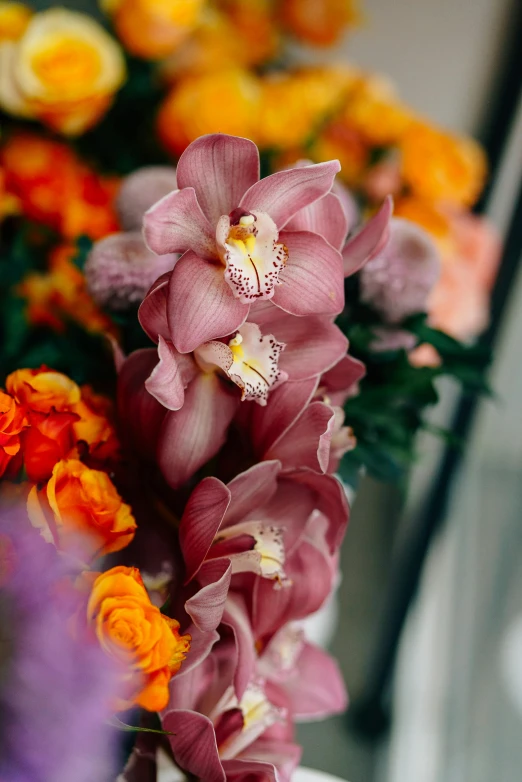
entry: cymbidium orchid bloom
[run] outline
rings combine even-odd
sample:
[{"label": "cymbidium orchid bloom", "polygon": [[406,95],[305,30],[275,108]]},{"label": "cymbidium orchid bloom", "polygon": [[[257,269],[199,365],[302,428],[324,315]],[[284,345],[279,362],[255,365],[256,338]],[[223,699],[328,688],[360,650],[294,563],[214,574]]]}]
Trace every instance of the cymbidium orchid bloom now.
[{"label": "cymbidium orchid bloom", "polygon": [[335,161],[279,172],[259,181],[259,157],[256,145],[246,139],[217,134],[202,137],[190,145],[180,158],[177,170],[178,189],[163,198],[144,215],[144,230],[147,243],[158,254],[183,253],[170,278],[167,304],[168,318],[173,344],[180,353],[188,353],[203,343],[232,333],[246,320],[251,305],[257,301],[269,299],[279,308],[294,315],[338,314],[343,307],[342,265],[339,252],[318,233],[306,230],[289,231],[284,228],[297,213],[329,193],[340,164]]},{"label": "cymbidium orchid bloom", "polygon": [[231,680],[233,672],[225,649],[215,652],[189,675],[172,681],[170,703],[162,713],[162,728],[171,733],[169,739],[175,763],[184,771],[206,782],[228,782],[245,778],[287,782],[300,759],[300,748],[293,743],[286,708],[272,702],[268,693],[267,682],[260,676],[253,676],[240,699],[235,693]]}]

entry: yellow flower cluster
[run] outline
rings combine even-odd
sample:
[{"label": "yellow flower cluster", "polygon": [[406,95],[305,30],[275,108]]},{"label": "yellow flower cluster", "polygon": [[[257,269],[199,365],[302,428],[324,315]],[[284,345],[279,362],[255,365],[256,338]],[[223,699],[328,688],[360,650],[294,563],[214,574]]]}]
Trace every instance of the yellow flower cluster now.
[{"label": "yellow flower cluster", "polygon": [[51,128],[66,135],[80,134],[96,123],[110,106],[114,95],[125,79],[125,61],[120,47],[98,23],[88,16],[61,8],[54,8],[33,15],[23,4],[0,1],[0,108],[15,116],[37,119]]}]

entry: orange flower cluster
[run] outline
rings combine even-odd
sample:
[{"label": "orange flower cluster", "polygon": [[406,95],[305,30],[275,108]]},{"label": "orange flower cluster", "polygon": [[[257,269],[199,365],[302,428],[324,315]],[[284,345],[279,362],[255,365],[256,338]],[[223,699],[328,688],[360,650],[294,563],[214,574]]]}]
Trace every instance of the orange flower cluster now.
[{"label": "orange flower cluster", "polygon": [[115,330],[113,322],[96,305],[87,291],[85,277],[73,261],[77,249],[72,245],[64,244],[53,249],[50,254],[47,273],[33,272],[27,275],[17,289],[18,294],[27,301],[26,315],[29,322],[37,326],[47,326],[58,332],[63,332],[66,327],[65,319],[69,319],[77,323],[90,332],[97,333],[114,334]]},{"label": "orange flower cluster", "polygon": [[29,480],[33,482],[44,482],[51,478],[55,466],[60,460],[75,457],[81,454],[93,464],[109,461],[117,457],[118,443],[108,409],[108,401],[93,393],[89,387],[81,388],[69,378],[61,373],[42,367],[38,369],[20,369],[8,375],[0,401],[0,475],[16,475],[23,466]]},{"label": "orange flower cluster", "polygon": [[[111,418],[111,405],[108,399],[97,395],[88,387],[81,388],[64,374],[42,367],[38,369],[19,369],[6,378],[6,391],[0,391],[0,476],[15,479],[23,467],[32,486],[27,495],[27,510],[30,521],[46,541],[75,559],[83,570],[102,556],[122,550],[134,539],[136,522],[130,506],[123,501],[107,470],[118,456],[118,444]],[[107,654],[122,664],[122,689],[125,697],[114,706],[120,710],[136,705],[152,711],[161,710],[168,702],[168,682],[179,669],[190,649],[190,635],[180,635],[180,624],[175,620],[163,615],[151,601],[137,568],[118,566],[101,573],[83,571],[77,585],[87,590],[84,616],[76,618],[74,624],[100,644]]]},{"label": "orange flower cluster", "polygon": [[18,199],[21,211],[28,217],[53,229],[66,239],[73,239],[83,234],[95,240],[119,230],[113,206],[119,182],[113,178],[100,176],[78,159],[70,147],[33,134],[23,133],[11,137],[2,145],[0,161],[4,174],[4,185],[6,193]]}]

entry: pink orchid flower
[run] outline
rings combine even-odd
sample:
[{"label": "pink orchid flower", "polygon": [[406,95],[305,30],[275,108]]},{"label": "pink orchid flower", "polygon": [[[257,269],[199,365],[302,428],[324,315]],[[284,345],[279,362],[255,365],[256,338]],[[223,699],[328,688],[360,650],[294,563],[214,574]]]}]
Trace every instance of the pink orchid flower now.
[{"label": "pink orchid flower", "polygon": [[339,252],[320,235],[308,230],[285,231],[285,227],[298,212],[329,193],[340,165],[334,161],[276,173],[264,179],[259,180],[259,155],[256,145],[246,139],[218,134],[199,138],[189,146],[181,156],[177,169],[178,189],[163,198],[144,215],[144,231],[146,243],[157,254],[184,253],[176,265],[170,279],[168,295],[168,317],[173,343],[180,353],[190,352],[203,343],[232,333],[246,320],[251,304],[261,299],[271,299],[276,306],[294,315],[338,314],[343,306],[342,264]]},{"label": "pink orchid flower", "polygon": [[342,252],[344,272],[344,276],[348,277],[362,269],[365,264],[379,253],[385,246],[389,239],[389,225],[393,209],[393,199],[389,195],[384,201],[379,211],[352,236],[348,240]]},{"label": "pink orchid flower", "polygon": [[[291,727],[284,727],[287,720],[286,709],[271,702],[267,692],[267,682],[260,676],[253,676],[240,699],[235,693],[232,681],[233,669],[226,646],[216,651],[181,681],[172,681],[170,702],[162,714],[162,727],[173,734],[169,738],[174,760],[179,768],[205,782],[238,782],[243,779],[259,782],[288,782],[300,759],[300,748],[291,741]],[[281,735],[271,736],[271,729],[278,724],[282,726]]]}]

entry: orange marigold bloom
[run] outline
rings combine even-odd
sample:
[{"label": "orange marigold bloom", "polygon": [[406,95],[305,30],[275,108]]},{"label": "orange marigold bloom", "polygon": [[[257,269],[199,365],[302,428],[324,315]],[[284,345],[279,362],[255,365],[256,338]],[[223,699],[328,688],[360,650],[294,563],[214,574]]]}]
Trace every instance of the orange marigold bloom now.
[{"label": "orange marigold bloom", "polygon": [[20,438],[20,434],[28,425],[27,418],[23,409],[12,396],[0,390],[0,477],[4,474],[8,466],[19,452],[21,447]]},{"label": "orange marigold bloom", "polygon": [[470,138],[451,134],[420,120],[410,124],[400,143],[402,155],[402,174],[405,182],[417,197],[430,201],[441,201],[459,205],[470,206],[475,202],[483,186],[487,168],[484,154],[480,146]]},{"label": "orange marigold bloom", "polygon": [[59,332],[65,331],[67,318],[78,323],[88,331],[95,333],[115,333],[115,328],[111,319],[100,310],[87,291],[85,277],[73,262],[76,251],[74,245],[60,245],[53,250],[50,256],[48,272],[33,272],[27,275],[17,289],[18,294],[27,300],[27,318],[33,325],[45,325]]},{"label": "orange marigold bloom", "polygon": [[23,35],[32,16],[32,11],[24,4],[10,0],[0,0],[0,43],[7,41],[16,41]]},{"label": "orange marigold bloom", "polygon": [[135,533],[136,523],[130,506],[124,503],[107,473],[91,469],[76,459],[60,460],[54,467],[51,476],[44,490],[40,494],[35,486],[31,491],[28,500],[28,509],[33,525],[40,529],[44,538],[55,543],[58,548],[65,550],[80,536],[88,554],[93,558],[120,550],[131,542]]},{"label": "orange marigold bloom", "polygon": [[167,705],[169,696],[168,685],[171,678],[180,668],[190,649],[190,635],[180,635],[178,622],[165,616],[151,602],[138,569],[120,566],[99,575],[94,582],[87,606],[87,619],[106,653],[129,667],[129,701],[118,705],[123,709],[135,704],[151,711],[159,711]]},{"label": "orange marigold bloom", "polygon": [[261,106],[259,124],[259,144],[264,147],[286,148],[298,145],[307,141],[314,131],[317,131],[324,118],[336,109],[341,101],[351,76],[341,69],[331,68],[309,68],[290,73],[269,75],[262,81]]},{"label": "orange marigold bloom", "polygon": [[159,137],[166,148],[174,155],[180,155],[187,145],[203,134],[219,132],[256,139],[259,116],[259,85],[255,76],[242,69],[235,68],[183,78],[174,88],[165,100],[159,112],[157,125]]},{"label": "orange marigold bloom", "polygon": [[360,17],[355,0],[281,0],[281,19],[285,26],[298,38],[308,44],[320,46],[330,46],[340,39],[347,26],[353,26],[358,22]]},{"label": "orange marigold bloom", "polygon": [[71,148],[64,144],[26,133],[13,135],[5,144],[2,151],[6,191],[20,200],[21,211],[30,218],[42,223],[57,231],[66,238],[73,239],[80,235],[86,235],[95,240],[119,230],[113,204],[119,184],[114,178],[99,177],[77,158]]},{"label": "orange marigold bloom", "polygon": [[160,59],[168,55],[188,36],[198,23],[204,0],[111,0],[110,4],[105,2],[106,10],[113,15],[113,21],[117,34],[127,50],[136,56],[148,59]]}]

